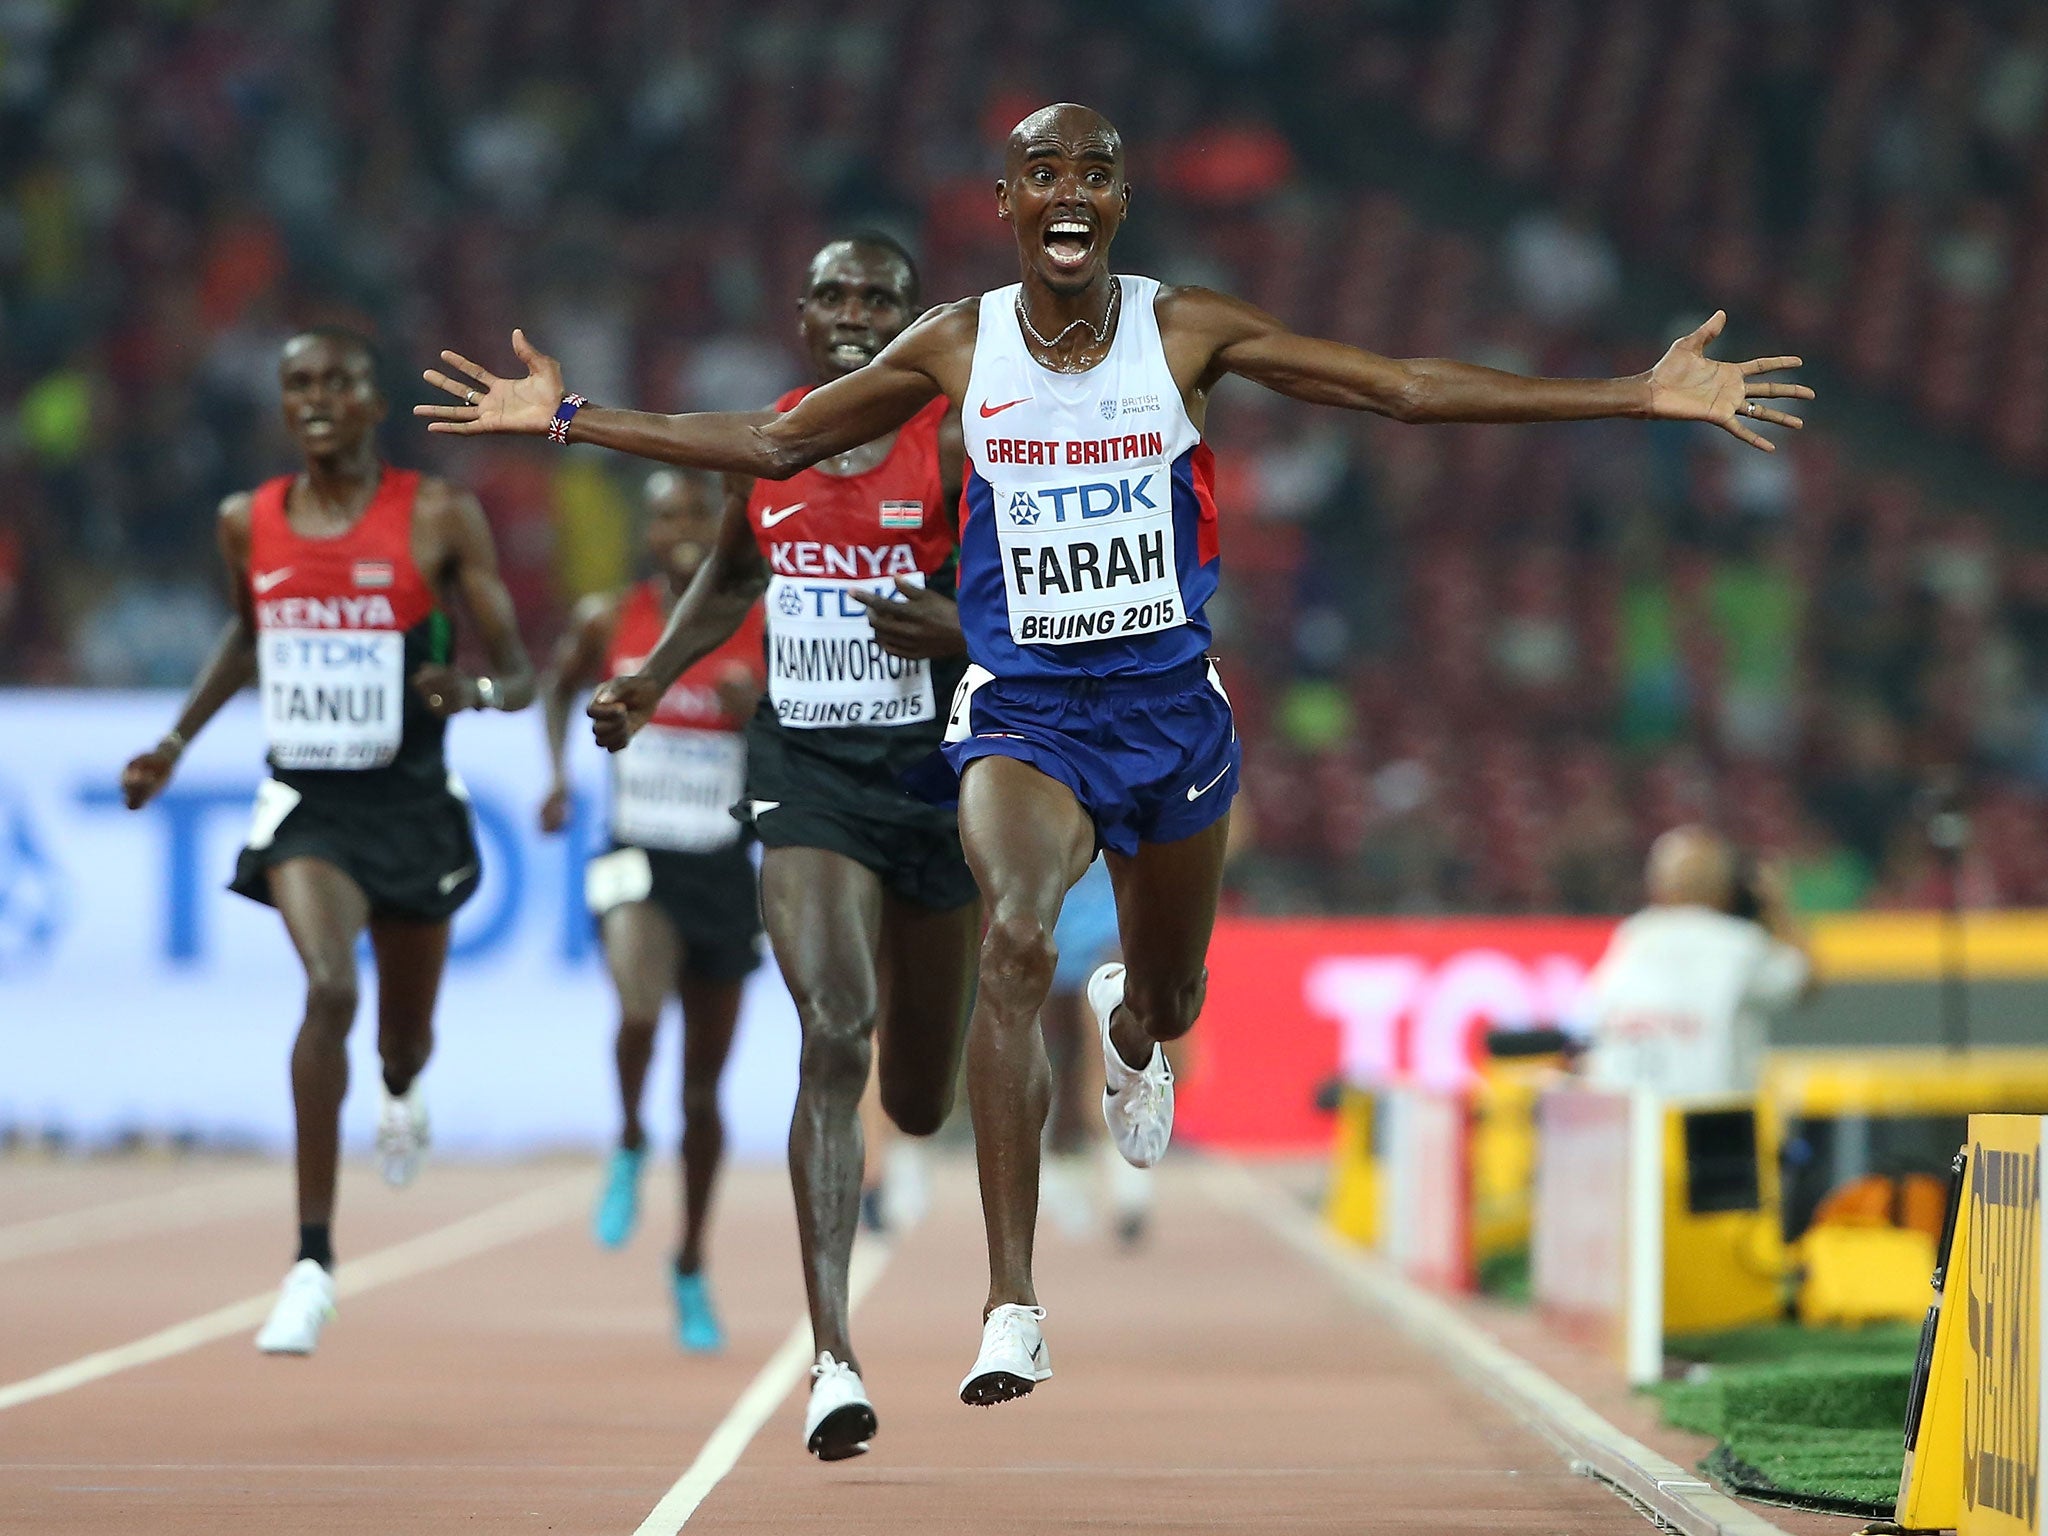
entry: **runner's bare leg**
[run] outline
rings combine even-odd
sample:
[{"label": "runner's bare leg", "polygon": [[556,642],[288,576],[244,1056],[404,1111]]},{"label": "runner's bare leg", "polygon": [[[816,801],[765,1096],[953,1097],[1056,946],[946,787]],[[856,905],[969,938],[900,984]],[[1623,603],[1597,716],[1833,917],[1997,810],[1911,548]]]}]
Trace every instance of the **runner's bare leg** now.
[{"label": "runner's bare leg", "polygon": [[1111,1038],[1122,1060],[1136,1068],[1150,1060],[1152,1045],[1180,1039],[1192,1028],[1204,1003],[1207,979],[1206,956],[1215,921],[1230,823],[1227,814],[1205,830],[1175,842],[1142,844],[1134,855],[1105,854],[1115,891],[1126,974],[1124,1000],[1112,1018]]},{"label": "runner's bare leg", "polygon": [[684,1124],[681,1146],[683,1214],[676,1268],[683,1273],[697,1273],[702,1269],[703,1234],[708,1218],[714,1183],[724,1149],[725,1135],[718,1094],[720,1080],[733,1043],[743,995],[743,981],[712,981],[685,973],[678,979],[683,1011],[682,1099]]},{"label": "runner's bare leg", "polygon": [[648,900],[618,904],[605,913],[601,928],[606,959],[620,1010],[614,1049],[622,1119],[620,1145],[630,1151],[641,1150],[646,1142],[641,1117],[643,1095],[663,1003],[681,964],[683,946],[672,922],[658,905]]},{"label": "runner's bare leg", "polygon": [[433,1024],[438,993],[445,970],[451,930],[450,920],[425,921],[372,917],[369,928],[379,974],[379,1053],[386,1088],[395,1095],[406,1093],[426,1064],[434,1046]]},{"label": "runner's bare leg", "polygon": [[270,867],[268,885],[305,970],[307,986],[303,1018],[290,1059],[296,1126],[296,1157],[299,1222],[308,1225],[330,1224],[335,1203],[340,1113],[350,1074],[345,1044],[358,1006],[359,990],[354,945],[369,919],[367,898],[349,875],[325,860],[299,856]]},{"label": "runner's bare leg", "polygon": [[801,1021],[802,1050],[798,1091],[790,1128],[789,1161],[815,1348],[859,1369],[849,1336],[848,1275],[858,1216],[864,1158],[858,1104],[869,1074],[877,1001],[876,953],[883,906],[882,883],[873,872],[844,855],[822,849],[771,847],[764,850],[761,887],[765,928]]},{"label": "runner's bare leg", "polygon": [[1095,848],[1092,824],[1069,789],[1030,765],[1004,756],[971,762],[961,779],[960,824],[964,849],[981,890],[989,919],[979,958],[979,985],[968,1037],[968,1081],[990,1265],[987,1312],[1004,1303],[1036,1305],[1032,1268],[1042,1134],[1050,1098],[1050,1072],[1038,1020],[1057,960],[1052,933],[1067,890],[1083,875]]}]

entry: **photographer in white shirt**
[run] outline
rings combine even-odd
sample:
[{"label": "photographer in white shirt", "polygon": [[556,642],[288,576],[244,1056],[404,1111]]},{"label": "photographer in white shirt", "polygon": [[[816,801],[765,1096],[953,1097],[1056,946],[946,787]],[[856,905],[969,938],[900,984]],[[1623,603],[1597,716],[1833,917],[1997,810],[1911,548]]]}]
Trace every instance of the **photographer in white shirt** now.
[{"label": "photographer in white shirt", "polygon": [[1768,1019],[1810,993],[1816,983],[1806,940],[1791,913],[1780,871],[1765,866],[1747,881],[1740,877],[1735,851],[1721,835],[1701,826],[1681,826],[1663,834],[1652,848],[1645,875],[1650,905],[1622,922],[1588,981],[1585,1016],[1592,1032],[1585,1076],[1601,1085],[1644,1089],[1666,1098],[1754,1092],[1768,1040]]}]

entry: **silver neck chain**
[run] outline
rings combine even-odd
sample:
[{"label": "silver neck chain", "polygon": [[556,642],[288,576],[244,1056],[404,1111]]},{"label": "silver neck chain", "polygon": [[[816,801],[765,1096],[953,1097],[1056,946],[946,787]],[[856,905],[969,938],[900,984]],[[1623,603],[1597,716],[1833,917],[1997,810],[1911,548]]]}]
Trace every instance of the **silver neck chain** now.
[{"label": "silver neck chain", "polygon": [[1052,338],[1048,339],[1039,333],[1030,321],[1021,291],[1015,302],[1017,316],[1028,335],[1048,352],[1056,349],[1066,336],[1078,328],[1087,330],[1096,346],[1104,343],[1120,307],[1121,285],[1113,277],[1111,295],[1100,325],[1090,323],[1084,318],[1076,318]]}]

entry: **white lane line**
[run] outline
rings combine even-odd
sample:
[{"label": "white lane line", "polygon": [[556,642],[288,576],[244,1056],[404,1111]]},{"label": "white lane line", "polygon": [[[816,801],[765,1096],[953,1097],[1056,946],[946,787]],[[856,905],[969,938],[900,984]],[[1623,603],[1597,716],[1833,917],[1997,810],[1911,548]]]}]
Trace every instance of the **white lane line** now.
[{"label": "white lane line", "polygon": [[144,1235],[182,1229],[253,1211],[284,1200],[288,1186],[273,1169],[246,1171],[219,1179],[36,1218],[0,1228],[0,1264]]},{"label": "white lane line", "polygon": [[[343,1264],[336,1274],[336,1297],[347,1298],[443,1267],[552,1227],[582,1208],[588,1185],[587,1176],[577,1175],[512,1198],[450,1224]],[[125,1371],[173,1357],[222,1338],[258,1327],[267,1315],[276,1293],[264,1292],[111,1349],[100,1351],[0,1388],[0,1412],[71,1390]]]},{"label": "white lane line", "polygon": [[[704,1500],[736,1464],[741,1455],[813,1362],[812,1335],[808,1318],[802,1317],[707,1439],[697,1456],[636,1530],[635,1536],[676,1536]],[[887,1266],[894,1244],[868,1241],[857,1245],[849,1271],[849,1312],[857,1308]]]},{"label": "white lane line", "polygon": [[1323,1268],[1355,1302],[1389,1317],[1403,1332],[1446,1360],[1459,1374],[1550,1439],[1592,1475],[1611,1484],[1644,1507],[1658,1523],[1693,1536],[1788,1536],[1781,1528],[1707,1484],[1698,1475],[1623,1432],[1559,1382],[1511,1351],[1448,1303],[1412,1285],[1379,1260],[1340,1242],[1294,1201],[1256,1178],[1240,1164],[1220,1160],[1208,1166],[1207,1189],[1220,1205],[1259,1222],[1282,1241]]}]

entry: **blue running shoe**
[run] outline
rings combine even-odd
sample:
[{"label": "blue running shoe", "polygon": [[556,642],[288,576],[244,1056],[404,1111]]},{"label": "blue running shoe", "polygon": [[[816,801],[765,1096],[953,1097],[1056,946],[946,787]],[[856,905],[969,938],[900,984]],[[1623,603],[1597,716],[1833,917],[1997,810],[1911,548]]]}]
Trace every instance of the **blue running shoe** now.
[{"label": "blue running shoe", "polygon": [[679,1345],[685,1352],[700,1354],[718,1353],[724,1349],[725,1337],[711,1305],[707,1284],[701,1273],[681,1273],[671,1269],[672,1285],[677,1315],[677,1336]]},{"label": "blue running shoe", "polygon": [[638,1189],[645,1149],[634,1150],[621,1147],[614,1151],[608,1165],[600,1198],[593,1219],[593,1233],[598,1244],[609,1249],[619,1248],[627,1242],[636,1226],[638,1213]]}]

